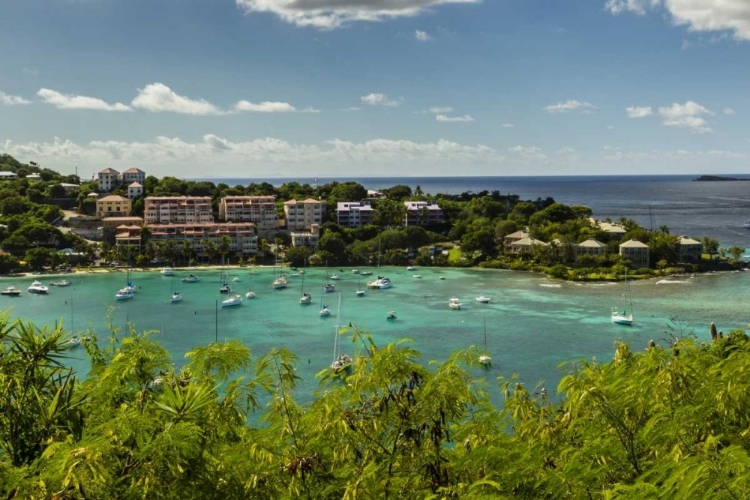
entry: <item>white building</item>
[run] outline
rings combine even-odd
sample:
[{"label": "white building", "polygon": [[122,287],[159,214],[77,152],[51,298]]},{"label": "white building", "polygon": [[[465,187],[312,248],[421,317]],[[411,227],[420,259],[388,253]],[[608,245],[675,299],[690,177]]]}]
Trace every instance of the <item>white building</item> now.
[{"label": "white building", "polygon": [[315,251],[320,238],[320,228],[318,224],[313,224],[308,232],[291,232],[290,234],[292,242],[292,246],[297,247],[301,247],[303,246]]},{"label": "white building", "polygon": [[132,182],[127,189],[127,198],[133,199],[139,197],[143,195],[143,185],[137,182]]},{"label": "white building", "polygon": [[279,222],[276,207],[276,196],[226,196],[221,199],[219,206],[219,219],[230,222],[254,222],[260,231],[277,229]]},{"label": "white building", "polygon": [[630,261],[632,266],[635,268],[642,268],[649,267],[649,246],[637,240],[632,239],[619,245],[619,253]]},{"label": "white building", "polygon": [[444,220],[442,210],[436,202],[426,201],[405,201],[404,204],[406,209],[406,213],[404,222],[405,226],[410,226],[417,225],[421,226],[431,224],[440,223]]},{"label": "white building", "polygon": [[607,245],[595,239],[589,239],[581,243],[576,246],[576,254],[580,256],[581,255],[589,255],[600,256],[606,254]]},{"label": "white building", "polygon": [[107,192],[111,191],[116,188],[120,186],[120,174],[117,170],[110,168],[106,168],[98,173],[98,187],[99,191],[103,192]]},{"label": "white building", "polygon": [[144,185],[146,176],[145,172],[135,167],[132,167],[122,172],[120,179],[122,184],[128,185],[134,182]]},{"label": "white building", "polygon": [[299,230],[309,230],[313,224],[321,225],[325,214],[326,202],[310,198],[303,201],[291,200],[284,203],[284,207],[287,229],[292,231]]},{"label": "white building", "polygon": [[372,207],[369,201],[361,201],[359,202],[338,202],[336,212],[337,218],[337,222],[340,226],[347,227],[357,227],[371,223],[373,221],[375,212]]},{"label": "white building", "polygon": [[180,196],[176,197],[145,197],[144,218],[147,225],[156,224],[187,224],[210,223],[214,223],[213,211],[210,197],[197,197]]},{"label": "white building", "polygon": [[173,241],[179,245],[186,241],[192,245],[197,255],[205,255],[204,243],[212,242],[218,250],[224,235],[228,236],[230,241],[230,252],[244,256],[257,254],[258,240],[254,224],[250,223],[212,223],[164,224],[148,225],[151,241],[162,242]]}]

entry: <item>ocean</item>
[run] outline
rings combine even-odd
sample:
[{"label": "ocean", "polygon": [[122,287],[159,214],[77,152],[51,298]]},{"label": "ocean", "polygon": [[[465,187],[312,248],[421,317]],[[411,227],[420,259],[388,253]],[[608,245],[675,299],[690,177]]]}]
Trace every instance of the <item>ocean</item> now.
[{"label": "ocean", "polygon": [[499,190],[503,194],[518,194],[523,200],[550,197],[564,204],[576,204],[591,207],[596,218],[617,220],[621,217],[631,218],[648,229],[667,226],[672,234],[684,235],[696,238],[706,236],[716,238],[723,247],[737,246],[750,247],[750,230],[743,228],[742,223],[750,218],[750,181],[692,182],[696,175],[655,175],[651,176],[568,176],[546,177],[421,177],[359,178],[355,177],[319,178],[219,179],[202,179],[217,183],[223,182],[231,186],[265,182],[278,186],[286,182],[314,183],[323,184],[336,180],[340,182],[355,181],[370,189],[378,190],[400,184],[412,187],[420,186],[425,193],[459,194],[463,192],[474,192]]},{"label": "ocean", "polygon": [[[489,380],[494,401],[502,401],[493,380],[517,374],[528,387],[543,385],[552,393],[562,375],[558,363],[593,358],[610,361],[616,340],[628,341],[634,349],[644,349],[651,338],[665,346],[671,334],[684,335],[692,332],[704,341],[709,338],[709,325],[713,320],[722,331],[748,327],[747,291],[750,286],[750,272],[719,273],[630,282],[636,323],[631,327],[613,325],[609,319],[611,307],[625,308],[627,299],[625,283],[560,283],[532,273],[477,269],[420,268],[415,273],[404,268],[384,267],[378,272],[391,278],[395,286],[388,290],[368,290],[363,298],[354,293],[364,282],[348,269],[337,270],[343,279],[334,283],[342,295],[342,308],[338,310],[338,294],[322,294],[325,276],[334,270],[308,268],[304,278],[291,276],[288,288],[274,291],[271,284],[275,274],[272,268],[232,268],[228,274],[241,280],[232,284],[238,294],[253,289],[258,296],[233,309],[217,309],[217,302],[227,296],[219,294],[220,270],[189,270],[202,279],[193,285],[179,282],[188,272],[179,270],[174,281],[154,271],[130,273],[139,288],[134,300],[114,302],[114,294],[125,282],[125,272],[83,273],[66,276],[74,285],[63,288],[52,287],[48,296],[26,294],[33,277],[0,279],[0,289],[11,284],[24,291],[19,298],[0,297],[0,308],[10,308],[12,315],[44,325],[60,320],[76,331],[91,328],[106,343],[106,320],[109,309],[115,326],[123,329],[129,320],[139,330],[158,330],[157,338],[169,350],[178,368],[184,361],[184,354],[194,347],[220,339],[241,339],[257,356],[274,347],[286,347],[300,357],[298,373],[303,379],[297,397],[308,401],[319,387],[314,374],[331,364],[338,313],[342,327],[350,324],[371,334],[378,346],[407,337],[423,355],[423,361],[446,359],[454,350],[483,344],[483,326],[486,320],[488,346],[493,362],[490,372],[476,371]],[[88,368],[81,348],[75,348],[70,363],[83,376]],[[184,301],[174,304],[168,301],[173,287],[184,295]],[[313,305],[298,304],[302,289],[313,296]],[[322,301],[332,308],[332,316],[321,318],[318,312]],[[448,308],[448,300],[457,296],[463,304],[461,311]],[[480,294],[492,298],[488,305],[474,301]],[[343,342],[344,350],[353,353],[349,335]],[[396,321],[385,319],[390,310],[396,311]],[[45,282],[55,279],[43,276]]]}]

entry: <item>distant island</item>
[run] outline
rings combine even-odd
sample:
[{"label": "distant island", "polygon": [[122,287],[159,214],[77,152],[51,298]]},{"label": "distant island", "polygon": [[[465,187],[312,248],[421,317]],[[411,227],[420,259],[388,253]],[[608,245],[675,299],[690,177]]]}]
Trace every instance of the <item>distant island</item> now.
[{"label": "distant island", "polygon": [[750,181],[750,178],[745,178],[729,177],[723,176],[707,175],[703,175],[693,180],[694,181]]}]

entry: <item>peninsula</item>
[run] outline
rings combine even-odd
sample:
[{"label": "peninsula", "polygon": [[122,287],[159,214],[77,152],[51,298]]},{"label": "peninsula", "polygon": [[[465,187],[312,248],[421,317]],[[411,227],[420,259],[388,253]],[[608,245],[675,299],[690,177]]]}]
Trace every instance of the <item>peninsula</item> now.
[{"label": "peninsula", "polygon": [[723,176],[709,175],[703,175],[699,177],[692,180],[698,182],[705,182],[726,181],[750,181],[750,178],[744,178]]}]

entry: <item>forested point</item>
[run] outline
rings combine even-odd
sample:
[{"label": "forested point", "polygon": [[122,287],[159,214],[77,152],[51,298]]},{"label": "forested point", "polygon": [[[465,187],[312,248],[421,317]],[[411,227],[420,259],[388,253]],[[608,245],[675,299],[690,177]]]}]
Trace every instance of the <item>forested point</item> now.
[{"label": "forested point", "polygon": [[[3,498],[101,499],[106,498],[192,499],[369,498],[745,498],[748,493],[750,410],[750,342],[741,329],[724,336],[712,328],[712,343],[699,343],[692,333],[674,329],[670,339],[636,350],[617,342],[612,362],[576,361],[567,362],[556,396],[541,388],[528,388],[511,379],[484,380],[475,347],[457,352],[443,362],[425,364],[408,340],[378,347],[365,332],[345,328],[340,333],[353,343],[354,363],[349,373],[318,372],[320,389],[310,404],[295,402],[297,356],[284,348],[256,356],[238,341],[217,342],[190,350],[178,372],[154,332],[120,331],[111,324],[109,338],[100,340],[88,332],[81,347],[73,348],[62,325],[39,327],[28,321],[12,320],[6,311],[0,318],[0,492]],[[85,379],[78,379],[64,363],[74,350],[85,351],[92,367]],[[487,398],[491,384],[498,384],[505,401],[499,408]]]}]

